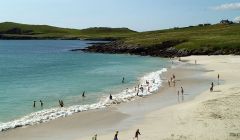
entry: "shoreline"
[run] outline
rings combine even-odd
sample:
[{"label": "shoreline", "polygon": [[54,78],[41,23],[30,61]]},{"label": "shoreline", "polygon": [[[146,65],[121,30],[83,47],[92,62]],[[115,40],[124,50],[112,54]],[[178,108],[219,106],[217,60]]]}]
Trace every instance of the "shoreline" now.
[{"label": "shoreline", "polygon": [[[82,105],[74,105],[61,108],[60,107],[56,107],[40,110],[42,111],[33,112],[17,119],[7,122],[1,123],[0,128],[0,133],[6,131],[8,131],[12,129],[20,128],[28,126],[32,126],[43,123],[48,123],[46,122],[52,121],[56,119],[70,116],[78,113],[106,108],[113,106],[115,104],[120,104],[125,102],[129,102],[135,100],[136,97],[137,99],[136,91],[134,91],[134,87],[132,87],[126,91],[124,90],[119,93],[112,94],[114,99],[110,100],[109,101],[109,97],[103,96],[98,102],[90,104]],[[143,75],[137,83],[142,84],[144,88],[144,92],[140,93],[139,92],[139,96],[148,96],[155,93],[161,86],[163,81],[159,78],[158,74],[159,75],[166,71],[166,68],[162,68],[162,69],[158,71],[150,72]],[[146,91],[147,85],[144,84],[146,80],[151,81],[149,80],[153,80],[157,82],[155,83],[151,83],[151,88],[148,92],[147,89]]]},{"label": "shoreline", "polygon": [[[103,119],[111,120],[117,116],[123,116],[110,123],[105,120],[106,124],[102,124],[104,127],[109,126],[104,130],[99,131],[99,125],[96,125],[96,121],[89,122],[88,126],[95,126],[89,130],[84,129],[80,126],[78,127],[74,126],[74,131],[78,130],[82,130],[83,133],[81,137],[86,136],[93,132],[91,130],[96,127],[96,132],[102,133],[106,133],[114,130],[113,128],[118,126],[119,129],[124,130],[136,124],[144,118],[145,114],[158,109],[173,105],[174,104],[178,104],[178,101],[175,100],[176,96],[176,93],[172,94],[170,98],[168,94],[173,91],[169,91],[166,87],[166,80],[163,86],[159,91],[166,94],[155,94],[151,95],[146,98],[138,98],[134,101],[120,104],[121,105],[114,105],[108,108],[103,109],[84,112],[78,113],[65,118],[60,118],[49,122],[23,128],[19,128],[7,131],[0,134],[0,137],[4,137],[6,139],[13,139],[24,133],[26,131],[31,131],[30,135],[26,136],[23,136],[23,139],[29,139],[34,138],[39,135],[34,131],[44,132],[40,134],[48,135],[47,134],[52,136],[48,139],[54,139],[59,132],[64,133],[68,132],[67,136],[74,136],[79,137],[79,134],[74,133],[70,132],[62,127],[67,124],[72,124],[73,126],[77,123],[81,124],[84,123],[77,120],[73,121],[70,121],[75,117],[81,120],[88,120],[88,118],[84,117],[83,118],[83,114],[88,114],[95,113],[99,115],[99,111],[105,111],[107,115],[110,111],[110,113],[115,112],[116,114],[112,116]],[[200,72],[204,73],[205,71],[201,68],[192,73],[192,74],[196,76]],[[173,68],[173,71],[169,71],[165,74],[164,79],[165,81],[165,76],[169,77],[168,76],[175,72]],[[50,128],[57,128],[57,130],[50,129],[52,134],[43,131]],[[141,110],[137,112],[132,111],[139,107],[139,104],[141,104]],[[188,78],[185,73],[187,69],[178,70],[183,72],[181,73],[187,77],[184,78]],[[186,101],[192,99],[194,97],[189,97],[186,95]],[[191,87],[191,81],[195,77],[193,76],[191,80],[185,84],[189,84]],[[207,81],[204,78],[199,81],[195,81],[195,85],[202,80]],[[159,98],[164,102],[162,103],[158,101]],[[97,120],[100,118],[94,118],[93,116],[93,120]],[[49,138],[41,137],[41,139],[47,139]],[[171,102],[166,103],[166,99]],[[149,105],[149,101],[154,103]],[[61,124],[61,121],[66,122]],[[145,107],[148,106],[148,109]],[[200,89],[200,91],[202,90],[204,89]],[[136,117],[136,113],[138,116]],[[195,67],[197,66],[192,66]],[[170,101],[173,100],[175,101]]]}]

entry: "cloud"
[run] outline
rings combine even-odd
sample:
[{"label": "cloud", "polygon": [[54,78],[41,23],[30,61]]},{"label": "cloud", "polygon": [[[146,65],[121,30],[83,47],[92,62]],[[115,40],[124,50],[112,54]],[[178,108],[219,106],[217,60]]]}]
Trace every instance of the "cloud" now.
[{"label": "cloud", "polygon": [[234,21],[236,22],[240,22],[240,16],[239,16],[235,18]]},{"label": "cloud", "polygon": [[240,10],[240,2],[236,3],[231,3],[223,4],[212,8],[215,10]]}]

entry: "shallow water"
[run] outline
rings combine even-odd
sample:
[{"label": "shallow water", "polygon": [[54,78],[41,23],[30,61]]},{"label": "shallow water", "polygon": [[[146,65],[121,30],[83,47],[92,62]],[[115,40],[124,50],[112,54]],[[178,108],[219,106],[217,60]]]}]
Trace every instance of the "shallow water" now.
[{"label": "shallow water", "polygon": [[[139,78],[150,72],[159,70],[165,67],[167,67],[168,63],[166,59],[159,58],[124,55],[100,54],[77,52],[71,52],[69,50],[88,46],[89,41],[83,41],[37,40],[32,40],[28,41],[0,41],[0,122],[7,122],[24,116],[30,113],[39,111],[43,109],[47,109],[57,107],[59,99],[63,100],[66,106],[92,104],[98,102],[103,96],[107,96],[110,94],[115,94],[119,93],[128,87],[134,86],[138,83]],[[86,91],[86,98],[81,98],[82,91]],[[44,104],[43,108],[40,107],[39,100],[43,100]],[[36,108],[32,107],[34,99],[37,101]],[[125,83],[121,84],[122,78],[125,77]]]}]

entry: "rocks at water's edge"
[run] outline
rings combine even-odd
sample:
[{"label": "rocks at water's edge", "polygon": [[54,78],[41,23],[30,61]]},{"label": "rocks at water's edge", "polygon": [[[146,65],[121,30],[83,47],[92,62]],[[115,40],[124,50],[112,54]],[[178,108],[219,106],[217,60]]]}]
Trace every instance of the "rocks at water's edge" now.
[{"label": "rocks at water's edge", "polygon": [[181,43],[185,42],[185,40],[170,40],[172,41],[167,41],[160,44],[148,47],[145,47],[137,45],[130,45],[126,44],[122,41],[113,41],[109,43],[102,44],[95,44],[86,48],[82,49],[75,49],[70,51],[75,51],[94,52],[101,53],[122,54],[130,54],[146,56],[147,55],[151,56],[166,57],[179,57],[193,55],[226,55],[231,54],[240,55],[240,48],[238,49],[215,49],[208,47],[204,47],[199,49],[191,50],[181,49],[177,49],[173,46],[175,46]]}]

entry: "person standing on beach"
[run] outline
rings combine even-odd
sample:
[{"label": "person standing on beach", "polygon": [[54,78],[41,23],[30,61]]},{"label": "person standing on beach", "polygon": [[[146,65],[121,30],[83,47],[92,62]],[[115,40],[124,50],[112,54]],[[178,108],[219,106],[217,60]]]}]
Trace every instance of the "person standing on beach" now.
[{"label": "person standing on beach", "polygon": [[212,81],[211,86],[214,87],[214,83]]},{"label": "person standing on beach", "polygon": [[43,107],[43,103],[41,99],[40,102],[41,107]]},{"label": "person standing on beach", "polygon": [[36,105],[36,101],[34,101],[33,106],[35,109]]},{"label": "person standing on beach", "polygon": [[219,84],[220,77],[219,73],[217,77],[218,79],[218,86]]},{"label": "person standing on beach", "polygon": [[137,138],[136,139],[138,140],[138,136],[142,134],[140,133],[139,129],[137,129],[137,131],[135,133],[135,137],[133,139]]},{"label": "person standing on beach", "polygon": [[112,95],[110,93],[109,99],[112,100]]},{"label": "person standing on beach", "polygon": [[118,140],[118,132],[117,130],[114,136],[114,140]]},{"label": "person standing on beach", "polygon": [[181,90],[182,96],[184,93],[184,91],[182,87],[181,86]]}]

